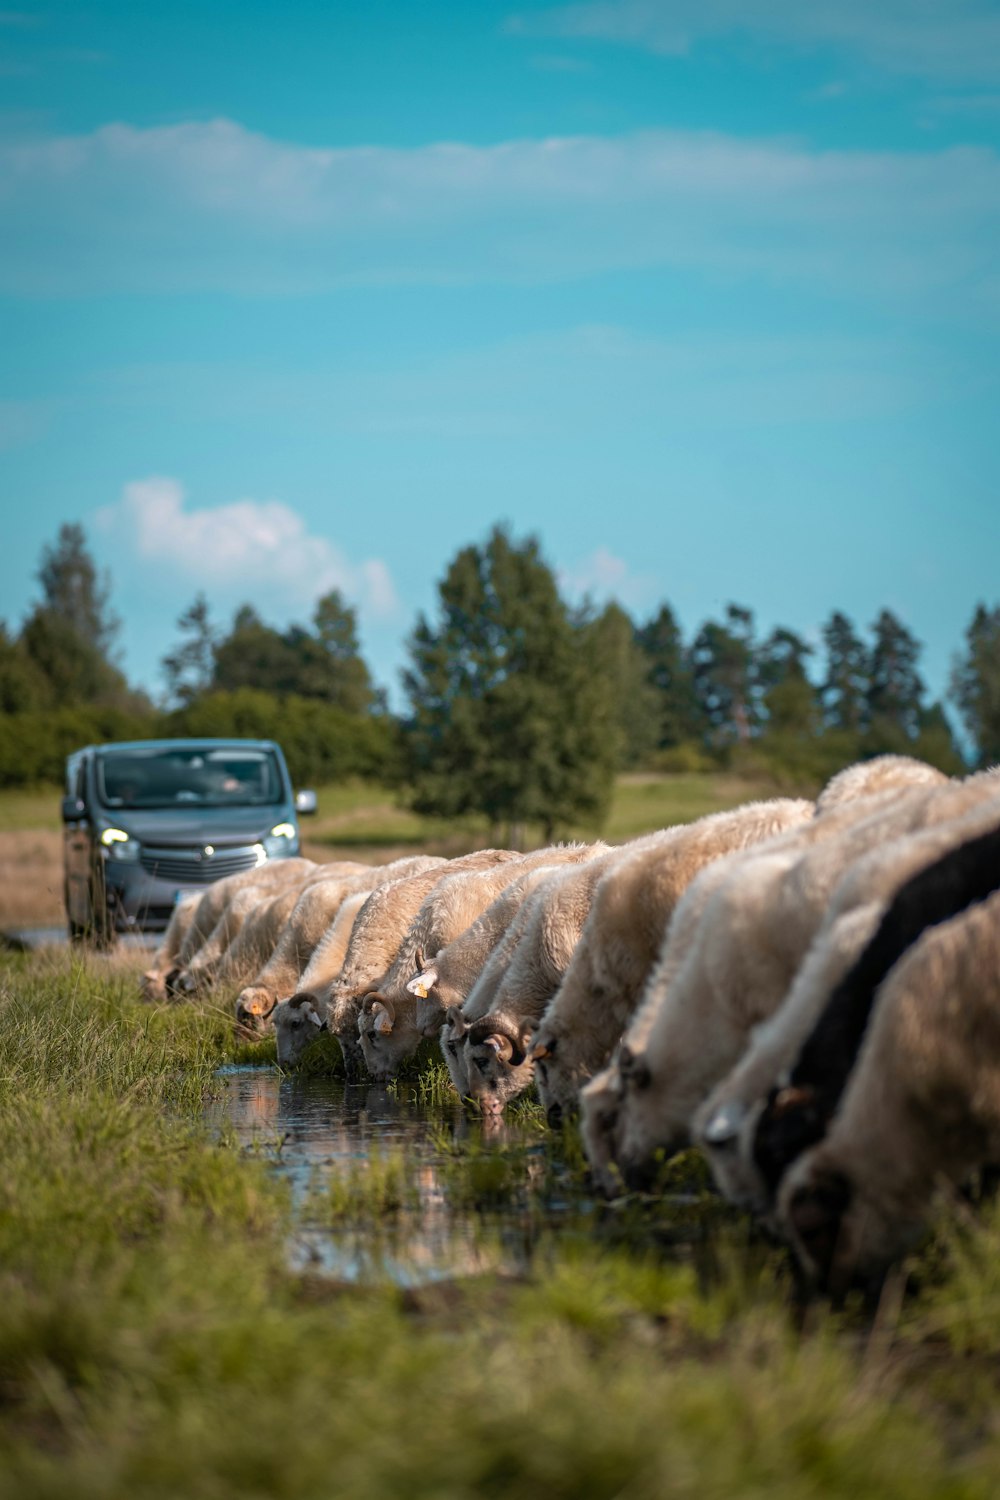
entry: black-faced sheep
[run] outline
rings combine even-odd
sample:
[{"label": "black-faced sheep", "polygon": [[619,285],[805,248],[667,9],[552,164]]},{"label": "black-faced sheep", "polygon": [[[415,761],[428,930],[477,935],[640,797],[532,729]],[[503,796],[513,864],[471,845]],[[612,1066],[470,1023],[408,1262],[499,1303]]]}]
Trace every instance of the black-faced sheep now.
[{"label": "black-faced sheep", "polygon": [[746,1055],[709,1098],[695,1119],[695,1134],[708,1155],[717,1180],[727,1198],[765,1213],[784,1173],[799,1154],[822,1137],[858,1056],[879,985],[890,969],[927,928],[986,898],[1000,883],[1000,785],[995,795],[967,815],[887,844],[850,869],[833,895],[829,911],[781,1009],[758,1033]]},{"label": "black-faced sheep", "polygon": [[938,1188],[961,1183],[980,1165],[1000,1161],[1000,892],[927,931],[897,962],[883,983],[861,1054],[824,1140],[795,1161],[781,1183],[778,1220],[808,1277],[837,1295],[857,1280],[870,1286],[919,1234]]},{"label": "black-faced sheep", "polygon": [[[699,938],[682,969],[665,986],[654,970],[643,1003],[657,1009],[640,1059],[626,1034],[619,1057],[624,1096],[617,1161],[626,1181],[637,1186],[646,1183],[658,1153],[675,1151],[688,1142],[693,1113],[740,1057],[752,1029],[768,1019],[782,1003],[824,917],[834,888],[850,865],[887,840],[961,815],[984,799],[985,787],[962,783],[948,783],[849,803],[772,842],[759,852],[751,850],[732,859],[728,874],[704,906]],[[713,873],[711,866],[683,898],[699,900],[698,885]],[[815,830],[825,830],[827,836],[816,839]]]}]

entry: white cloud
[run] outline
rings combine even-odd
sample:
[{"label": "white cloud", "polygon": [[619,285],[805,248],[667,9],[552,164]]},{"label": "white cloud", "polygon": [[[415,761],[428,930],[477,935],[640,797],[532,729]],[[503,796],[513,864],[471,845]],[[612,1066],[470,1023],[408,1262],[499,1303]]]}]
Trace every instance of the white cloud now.
[{"label": "white cloud", "polygon": [[591,0],[509,18],[507,29],[516,34],[609,41],[674,56],[685,55],[702,40],[735,34],[755,40],[804,48],[831,47],[891,71],[934,79],[972,82],[1000,79],[1000,16],[992,0],[832,0],[819,4],[801,0]]},{"label": "white cloud", "polygon": [[632,573],[627,563],[604,546],[600,546],[569,568],[559,569],[557,575],[560,589],[574,599],[582,599],[585,595],[600,603],[614,600],[631,609],[644,606],[655,596],[657,584],[652,575],[640,575]]},{"label": "white cloud", "polygon": [[1000,157],[987,147],[931,152],[814,151],[787,141],[739,139],[711,132],[651,131],[616,137],[581,136],[507,142],[487,147],[443,143],[416,149],[314,149],[274,141],[223,120],[147,129],[110,124],[89,135],[12,141],[0,146],[0,215],[20,229],[0,242],[0,290],[30,294],[224,289],[229,292],[298,294],[359,284],[561,280],[616,269],[662,266],[724,276],[803,281],[829,294],[921,301],[951,291],[967,305],[994,298],[994,246],[1000,234]]},{"label": "white cloud", "polygon": [[398,602],[389,571],[383,562],[375,558],[353,566],[330,540],[309,533],[302,518],[283,502],[243,499],[209,509],[187,510],[185,491],[175,478],[152,476],[126,484],[119,502],[98,512],[97,523],[106,532],[124,531],[142,562],[180,575],[194,587],[238,593],[241,598],[257,594],[288,603],[309,604],[335,587],[364,613],[383,618],[396,613]]}]

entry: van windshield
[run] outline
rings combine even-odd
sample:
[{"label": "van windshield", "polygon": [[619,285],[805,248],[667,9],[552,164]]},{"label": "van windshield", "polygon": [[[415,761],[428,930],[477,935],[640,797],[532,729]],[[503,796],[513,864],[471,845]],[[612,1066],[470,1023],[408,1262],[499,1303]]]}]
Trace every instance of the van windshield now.
[{"label": "van windshield", "polygon": [[227,747],[116,751],[97,757],[98,794],[103,804],[110,808],[148,808],[183,805],[198,806],[260,806],[281,802],[284,793],[277,760],[272,751],[235,746]]}]

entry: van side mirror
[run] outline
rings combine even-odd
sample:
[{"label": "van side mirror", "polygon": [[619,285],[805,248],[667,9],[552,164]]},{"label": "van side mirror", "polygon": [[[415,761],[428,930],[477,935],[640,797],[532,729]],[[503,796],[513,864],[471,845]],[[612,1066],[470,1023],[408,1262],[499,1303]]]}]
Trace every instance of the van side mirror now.
[{"label": "van side mirror", "polygon": [[75,796],[64,796],[61,805],[61,815],[64,822],[76,821],[82,818],[86,812],[85,802]]},{"label": "van side mirror", "polygon": [[314,815],[317,810],[317,796],[315,791],[311,789],[299,790],[295,795],[295,811],[301,815]]}]

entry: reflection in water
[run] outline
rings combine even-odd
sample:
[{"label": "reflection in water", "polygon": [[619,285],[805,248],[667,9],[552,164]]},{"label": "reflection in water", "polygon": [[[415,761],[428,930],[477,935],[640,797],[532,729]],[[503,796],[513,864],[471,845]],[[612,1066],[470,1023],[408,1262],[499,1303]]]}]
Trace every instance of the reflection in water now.
[{"label": "reflection in water", "polygon": [[[269,1069],[229,1067],[219,1071],[220,1094],[209,1109],[211,1123],[233,1128],[242,1146],[264,1155],[290,1184],[299,1209],[300,1230],[290,1251],[294,1269],[312,1268],[346,1279],[386,1275],[403,1286],[456,1275],[523,1270],[541,1228],[536,1200],[529,1209],[519,1204],[516,1188],[544,1176],[543,1153],[532,1159],[531,1148],[513,1126],[492,1124],[486,1147],[482,1121],[468,1119],[459,1104],[426,1106],[400,1098],[375,1084],[347,1085],[337,1080],[282,1075]],[[388,1162],[401,1165],[402,1190],[388,1209],[375,1178]],[[344,1211],[344,1195],[332,1192],[339,1182],[356,1184],[362,1211],[356,1215]],[[568,1207],[586,1211],[584,1200],[565,1194],[549,1203],[552,1219],[564,1219]],[[472,1153],[471,1172],[459,1171],[448,1144],[464,1139]],[[511,1157],[502,1155],[505,1147],[526,1148],[517,1158],[517,1182],[512,1193]],[[492,1207],[485,1214],[476,1193]]]}]

